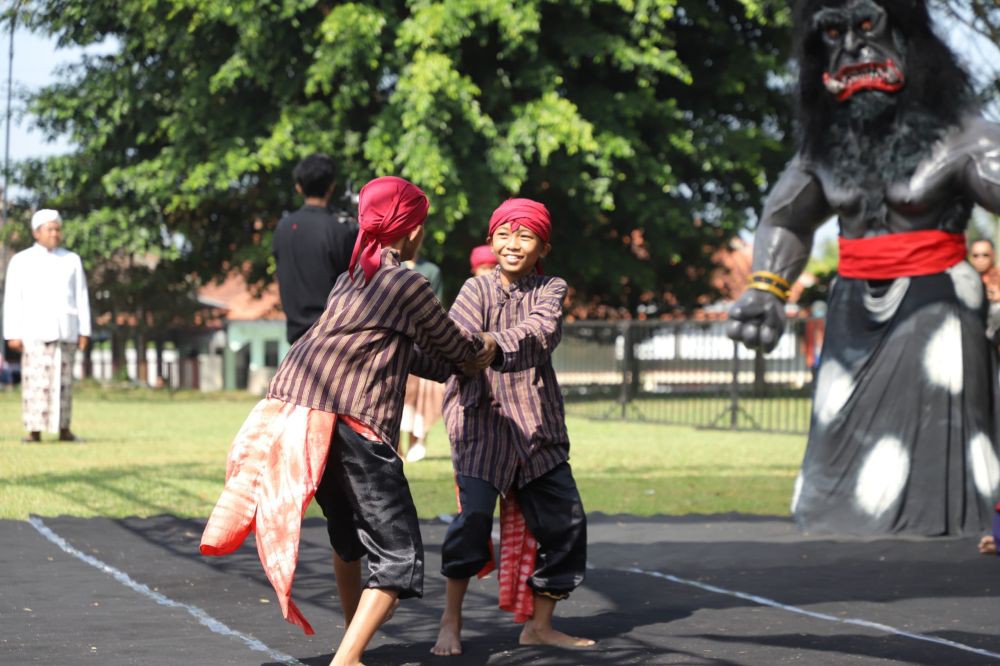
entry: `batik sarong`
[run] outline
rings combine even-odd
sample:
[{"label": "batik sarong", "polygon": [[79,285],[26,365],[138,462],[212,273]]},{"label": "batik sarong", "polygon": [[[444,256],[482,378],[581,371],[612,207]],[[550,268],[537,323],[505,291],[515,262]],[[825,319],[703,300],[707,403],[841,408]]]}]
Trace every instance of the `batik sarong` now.
[{"label": "batik sarong", "polygon": [[832,288],[807,449],[792,501],[792,513],[799,526],[809,531],[866,534],[902,533],[924,535],[978,534],[990,525],[992,508],[1000,493],[1000,464],[997,451],[997,408],[998,386],[996,353],[985,337],[985,300],[980,278],[964,260],[943,273],[881,281],[840,278]]},{"label": "batik sarong", "polygon": [[76,345],[69,342],[49,342],[25,341],[21,362],[22,400],[23,423],[26,431],[56,433],[70,427],[72,398],[72,371]]}]

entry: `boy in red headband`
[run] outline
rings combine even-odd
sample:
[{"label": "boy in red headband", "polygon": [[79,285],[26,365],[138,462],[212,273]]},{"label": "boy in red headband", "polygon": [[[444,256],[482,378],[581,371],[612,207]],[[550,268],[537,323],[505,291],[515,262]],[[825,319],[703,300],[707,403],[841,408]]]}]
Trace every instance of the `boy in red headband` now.
[{"label": "boy in red headband", "polygon": [[[488,240],[499,267],[466,281],[449,314],[468,335],[489,334],[496,340],[497,352],[489,368],[465,379],[453,375],[447,382],[444,407],[460,501],[460,512],[449,527],[442,549],[442,574],[447,577],[446,605],[433,655],[461,655],[462,605],[470,578],[492,561],[491,530],[498,495],[516,501],[530,534],[520,531],[528,542],[508,549],[508,506],[504,507],[500,606],[515,611],[515,620],[527,621],[518,639],[524,645],[590,646],[595,642],[558,632],[551,625],[556,602],[566,598],[584,580],[586,560],[586,517],[568,462],[569,445],[562,398],[550,358],[561,337],[562,306],[567,287],[564,279],[541,275],[540,262],[549,252],[550,215],[542,204],[526,199],[509,199],[492,214]],[[527,556],[529,577],[518,586],[515,573],[523,559],[517,552]],[[537,557],[532,544],[538,543]]]},{"label": "boy in red headband", "polygon": [[481,245],[474,248],[470,254],[470,270],[473,277],[492,273],[498,262],[497,258],[490,245]]},{"label": "boy in red headband", "polygon": [[[221,555],[234,551],[253,529],[262,563],[278,595],[284,616],[310,634],[314,632],[290,598],[297,556],[301,517],[314,494],[327,519],[337,586],[347,628],[331,666],[356,666],[371,637],[401,598],[422,596],[423,550],[415,509],[396,448],[407,371],[421,374],[421,356],[414,353],[415,344],[426,354],[453,369],[474,364],[479,347],[484,359],[496,352],[489,337],[468,334],[450,320],[424,276],[401,267],[399,261],[413,258],[421,243],[429,203],[421,190],[402,178],[386,177],[373,180],[361,190],[359,200],[360,231],[349,269],[335,282],[323,314],[291,348],[270,385],[267,398],[258,404],[235,439],[228,460],[226,487],[207,524],[201,545],[202,554]],[[370,578],[362,587],[360,558],[368,556]]]}]

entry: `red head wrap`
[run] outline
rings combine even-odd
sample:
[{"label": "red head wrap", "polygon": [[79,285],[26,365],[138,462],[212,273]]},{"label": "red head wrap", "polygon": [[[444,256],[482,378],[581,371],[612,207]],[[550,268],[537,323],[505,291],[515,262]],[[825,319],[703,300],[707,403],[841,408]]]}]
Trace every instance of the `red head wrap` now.
[{"label": "red head wrap", "polygon": [[[504,223],[510,223],[511,231],[516,231],[519,226],[524,226],[536,234],[545,243],[549,243],[551,227],[550,215],[546,207],[541,203],[525,198],[511,198],[502,203],[493,213],[490,219],[488,236],[492,236],[497,228]],[[540,260],[536,266],[537,273],[542,273]]]},{"label": "red head wrap", "polygon": [[513,198],[505,201],[494,211],[490,219],[488,235],[492,236],[498,226],[509,222],[512,231],[516,231],[519,226],[523,225],[539,236],[544,243],[549,243],[551,224],[549,212],[543,204],[526,198]]},{"label": "red head wrap", "polygon": [[481,266],[494,266],[498,264],[498,260],[492,250],[491,245],[482,245],[474,248],[470,255],[470,269],[474,272]]},{"label": "red head wrap", "polygon": [[360,263],[364,273],[364,281],[366,285],[381,266],[381,250],[403,237],[425,221],[429,206],[428,198],[420,189],[408,181],[399,177],[387,176],[377,178],[369,182],[360,190],[358,208],[360,229],[348,270],[353,279],[354,268]]}]

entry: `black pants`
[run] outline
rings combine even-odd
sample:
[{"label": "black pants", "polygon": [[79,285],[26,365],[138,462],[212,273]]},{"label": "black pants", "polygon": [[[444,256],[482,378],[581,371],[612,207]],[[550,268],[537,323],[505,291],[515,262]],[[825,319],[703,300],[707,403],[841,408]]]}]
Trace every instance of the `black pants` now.
[{"label": "black pants", "polygon": [[[535,570],[528,583],[535,592],[559,599],[568,597],[570,592],[581,584],[585,578],[587,540],[585,515],[581,499],[569,465],[564,462],[515,492],[527,526],[539,544]],[[499,492],[489,483],[477,478],[457,475],[462,510],[449,527],[442,548],[442,574],[449,578],[464,579],[475,575],[489,560],[493,516]]]},{"label": "black pants", "polygon": [[339,557],[348,562],[356,561],[367,554],[370,575],[365,587],[398,590],[400,598],[421,597],[423,592],[424,551],[416,513],[401,460],[387,444],[365,440],[343,422],[337,422],[325,471],[315,496],[326,518],[330,542]]}]

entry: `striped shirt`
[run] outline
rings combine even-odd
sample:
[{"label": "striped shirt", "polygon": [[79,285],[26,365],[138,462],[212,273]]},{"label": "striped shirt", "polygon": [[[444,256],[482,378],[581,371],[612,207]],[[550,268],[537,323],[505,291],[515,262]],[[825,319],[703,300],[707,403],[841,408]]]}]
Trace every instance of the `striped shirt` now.
[{"label": "striped shirt", "polygon": [[450,315],[468,335],[487,330],[496,339],[498,346],[497,358],[492,367],[471,378],[459,375],[448,378],[444,407],[446,426],[452,445],[453,464],[457,473],[486,480],[505,494],[513,487],[520,487],[569,459],[569,440],[565,425],[563,400],[551,361],[551,354],[561,339],[562,305],[568,288],[562,278],[532,274],[507,287],[503,286],[498,267],[492,273],[467,280],[450,311]]},{"label": "striped shirt", "polygon": [[395,448],[402,411],[405,385],[416,343],[433,361],[454,366],[473,357],[482,344],[479,338],[465,333],[448,316],[425,277],[416,272],[401,267],[396,251],[383,250],[381,267],[366,286],[358,276],[352,282],[346,272],[340,275],[329,295],[325,311],[313,325],[290,349],[270,384],[268,397],[320,410],[349,416],[372,428],[382,441]]}]

